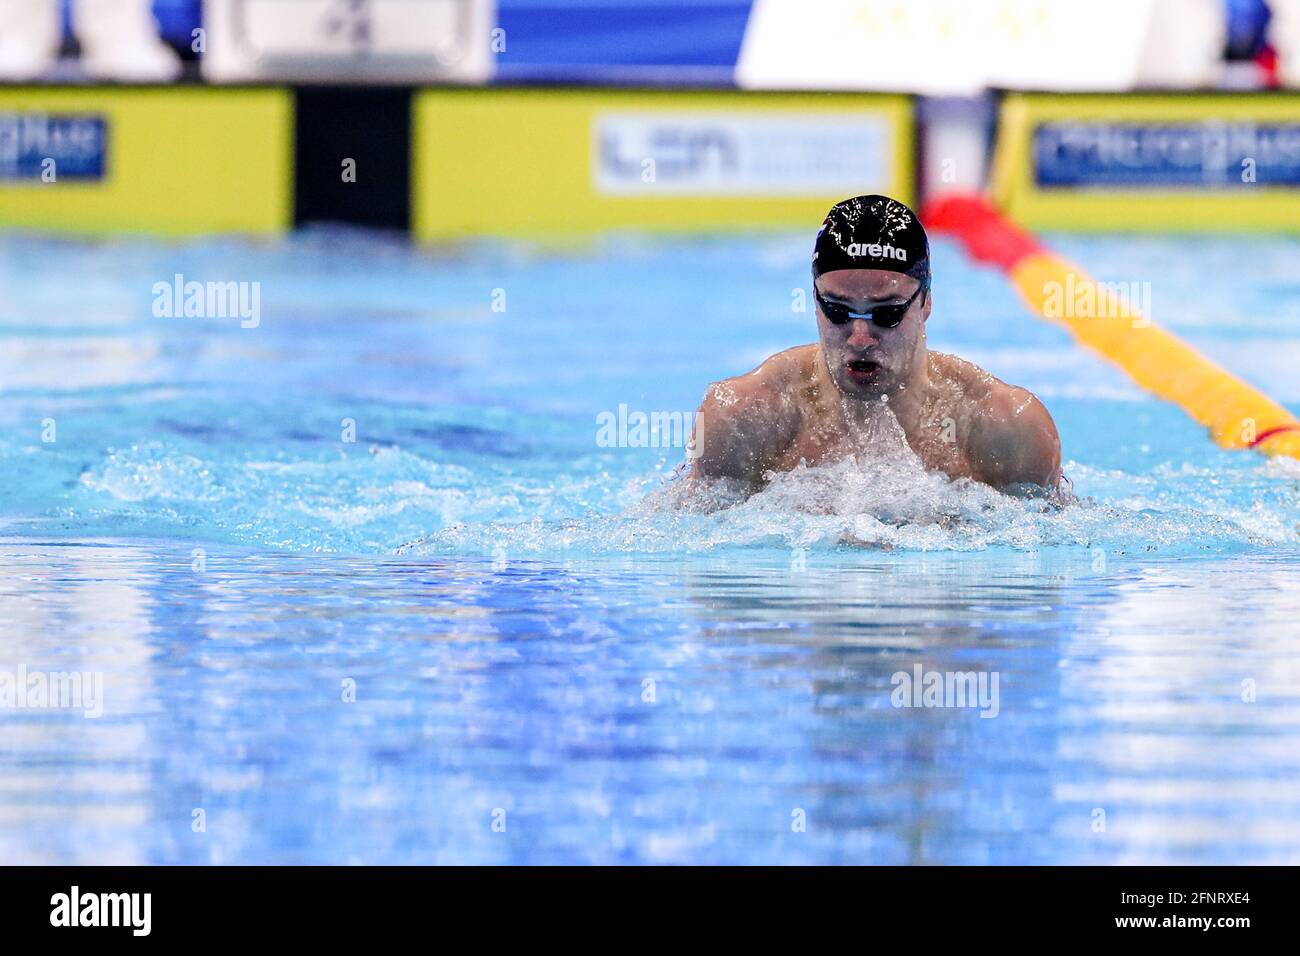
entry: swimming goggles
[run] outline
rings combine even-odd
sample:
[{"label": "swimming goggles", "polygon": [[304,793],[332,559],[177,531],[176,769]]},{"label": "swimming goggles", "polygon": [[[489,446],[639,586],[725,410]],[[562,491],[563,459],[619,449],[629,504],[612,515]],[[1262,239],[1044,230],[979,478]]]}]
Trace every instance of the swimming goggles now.
[{"label": "swimming goggles", "polygon": [[900,324],[913,303],[924,290],[928,289],[929,282],[922,282],[911,296],[902,303],[876,305],[864,313],[852,312],[847,304],[828,301],[814,285],[814,295],[817,303],[832,324],[841,325],[857,318],[868,319],[881,328],[894,328]]}]

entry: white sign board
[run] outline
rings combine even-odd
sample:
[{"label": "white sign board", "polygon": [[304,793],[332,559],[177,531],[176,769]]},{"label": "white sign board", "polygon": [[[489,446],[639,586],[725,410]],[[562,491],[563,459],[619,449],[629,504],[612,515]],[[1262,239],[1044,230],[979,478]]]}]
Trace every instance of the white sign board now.
[{"label": "white sign board", "polygon": [[736,80],[742,88],[898,91],[935,95],[970,96],[989,88],[1052,90],[1126,90],[1142,85],[1193,86],[1216,82],[1226,35],[1222,0],[821,0],[814,4],[755,0],[738,60]]},{"label": "white sign board", "polygon": [[204,0],[205,45],[202,68],[207,79],[218,82],[269,80],[416,82],[423,81],[486,82],[491,76],[495,0]]}]

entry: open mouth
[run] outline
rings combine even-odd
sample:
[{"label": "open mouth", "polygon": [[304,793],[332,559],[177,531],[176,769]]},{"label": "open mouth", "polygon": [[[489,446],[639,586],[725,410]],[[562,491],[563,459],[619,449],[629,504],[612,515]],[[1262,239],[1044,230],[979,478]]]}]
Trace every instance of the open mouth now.
[{"label": "open mouth", "polygon": [[866,359],[855,359],[847,362],[846,367],[851,377],[855,379],[868,379],[872,377],[879,371],[880,367],[879,363]]}]

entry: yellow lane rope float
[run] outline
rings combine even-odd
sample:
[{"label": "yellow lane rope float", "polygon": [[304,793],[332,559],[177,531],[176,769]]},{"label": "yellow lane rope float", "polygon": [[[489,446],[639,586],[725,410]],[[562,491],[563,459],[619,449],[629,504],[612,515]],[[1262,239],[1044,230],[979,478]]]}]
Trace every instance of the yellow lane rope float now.
[{"label": "yellow lane rope float", "polygon": [[1268,455],[1282,455],[1300,459],[1300,421],[1284,407],[1201,355],[1194,349],[1141,314],[1135,299],[1116,285],[1096,282],[1080,269],[1044,247],[978,196],[948,196],[928,206],[922,217],[931,229],[957,238],[973,258],[1001,267],[1033,314],[1066,327],[1077,341],[1122,368],[1133,380],[1153,394],[1173,402],[1206,427],[1218,445],[1232,449],[1253,449]]}]

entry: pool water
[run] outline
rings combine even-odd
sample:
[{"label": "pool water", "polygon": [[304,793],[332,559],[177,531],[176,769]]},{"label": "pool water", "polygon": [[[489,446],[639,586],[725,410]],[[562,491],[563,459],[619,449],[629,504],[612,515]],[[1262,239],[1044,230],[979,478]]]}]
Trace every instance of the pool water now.
[{"label": "pool water", "polygon": [[[317,230],[282,241],[84,242],[0,236],[0,832],[1,863],[1300,863],[1300,463],[1218,450],[1199,427],[1024,310],[1003,278],[937,242],[931,341],[1037,393],[1056,417],[1078,504],[1057,510],[892,463],[791,473],[746,503],[709,514],[673,508],[682,434],[669,426],[640,442],[636,413],[684,419],[710,383],[813,336],[805,234],[674,239],[618,234],[596,242],[482,243],[420,249],[381,234]],[[1300,408],[1300,295],[1292,240],[1045,237],[1101,280],[1150,282],[1153,318],[1291,409]],[[189,281],[257,283],[258,317],[159,317],[156,284]],[[23,672],[100,674],[98,707],[4,706],[4,676]],[[910,693],[934,674],[979,677],[978,700]]]}]

